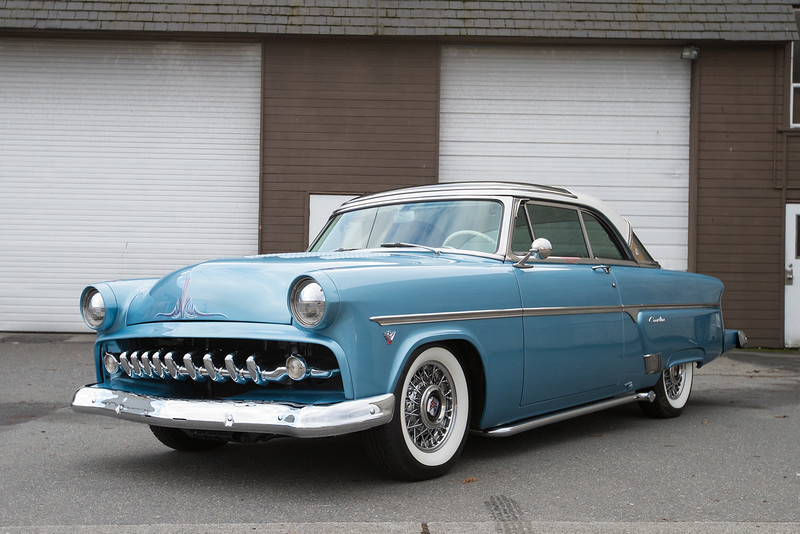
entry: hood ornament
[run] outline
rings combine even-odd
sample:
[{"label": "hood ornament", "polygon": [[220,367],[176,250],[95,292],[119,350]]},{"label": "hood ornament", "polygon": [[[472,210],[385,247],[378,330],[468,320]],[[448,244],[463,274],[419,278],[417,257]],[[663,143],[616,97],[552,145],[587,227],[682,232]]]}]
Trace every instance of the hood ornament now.
[{"label": "hood ornament", "polygon": [[200,317],[218,317],[227,319],[227,315],[220,313],[207,313],[197,310],[191,298],[187,296],[191,275],[191,271],[178,276],[178,283],[184,278],[181,297],[177,301],[173,310],[168,313],[160,313],[156,314],[155,318],[164,317],[174,319],[194,319]]}]

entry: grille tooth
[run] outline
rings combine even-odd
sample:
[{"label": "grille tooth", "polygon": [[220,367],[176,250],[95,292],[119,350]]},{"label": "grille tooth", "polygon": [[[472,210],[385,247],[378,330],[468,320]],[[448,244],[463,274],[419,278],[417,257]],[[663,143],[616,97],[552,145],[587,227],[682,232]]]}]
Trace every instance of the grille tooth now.
[{"label": "grille tooth", "polygon": [[197,382],[203,382],[206,378],[201,372],[198,368],[196,368],[192,359],[194,354],[191,352],[187,352],[183,357],[183,361],[185,369],[187,373],[191,379]]},{"label": "grille tooth", "polygon": [[142,375],[151,378],[153,377],[153,375],[150,358],[149,351],[146,351],[141,354],[140,358],[141,364],[142,370],[141,368]]},{"label": "grille tooth", "polygon": [[136,376],[142,377],[143,375],[139,358],[139,351],[133,351],[130,355],[130,360],[133,374],[138,375]]},{"label": "grille tooth", "polygon": [[120,364],[125,372],[129,377],[132,376],[133,371],[131,365],[127,352],[123,352],[120,356]]},{"label": "grille tooth", "polygon": [[258,366],[255,361],[254,355],[252,355],[247,358],[246,363],[247,369],[251,380],[257,384],[262,385],[267,382],[262,378],[260,370]]},{"label": "grille tooth", "polygon": [[169,374],[173,379],[182,381],[187,378],[181,373],[181,370],[174,360],[174,353],[171,351],[164,356],[166,366]]},{"label": "grille tooth", "polygon": [[219,373],[223,373],[223,369],[218,369],[214,367],[213,358],[214,352],[207,352],[203,357],[203,364],[204,368],[208,375],[211,380],[215,382],[223,382],[227,379]]},{"label": "grille tooth", "polygon": [[155,377],[159,378],[164,379],[168,376],[167,372],[162,362],[161,357],[161,350],[156,350],[151,357],[151,361],[153,370]]},{"label": "grille tooth", "polygon": [[233,352],[226,355],[224,362],[225,362],[225,367],[231,380],[239,384],[247,383],[247,377],[243,375],[244,371],[236,368],[234,360],[235,354],[237,353]]}]

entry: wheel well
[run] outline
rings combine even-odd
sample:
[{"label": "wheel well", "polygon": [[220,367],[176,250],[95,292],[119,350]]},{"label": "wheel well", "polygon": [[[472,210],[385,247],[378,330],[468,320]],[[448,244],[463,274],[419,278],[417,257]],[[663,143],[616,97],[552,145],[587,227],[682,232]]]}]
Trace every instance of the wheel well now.
[{"label": "wheel well", "polygon": [[467,375],[470,394],[470,428],[477,428],[482,417],[485,405],[485,376],[483,364],[480,356],[477,350],[472,344],[467,341],[461,340],[453,340],[446,343],[452,348],[454,353],[463,365]]}]

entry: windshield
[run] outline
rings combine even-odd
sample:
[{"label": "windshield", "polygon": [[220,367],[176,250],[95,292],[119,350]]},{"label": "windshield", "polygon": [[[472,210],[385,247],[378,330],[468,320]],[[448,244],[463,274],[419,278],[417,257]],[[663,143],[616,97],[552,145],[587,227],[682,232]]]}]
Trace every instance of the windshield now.
[{"label": "windshield", "polygon": [[342,213],[331,220],[309,250],[322,252],[374,248],[391,245],[401,246],[410,244],[436,248],[448,248],[488,253],[497,252],[503,209],[501,202],[486,200],[454,200],[421,202],[374,207]]}]

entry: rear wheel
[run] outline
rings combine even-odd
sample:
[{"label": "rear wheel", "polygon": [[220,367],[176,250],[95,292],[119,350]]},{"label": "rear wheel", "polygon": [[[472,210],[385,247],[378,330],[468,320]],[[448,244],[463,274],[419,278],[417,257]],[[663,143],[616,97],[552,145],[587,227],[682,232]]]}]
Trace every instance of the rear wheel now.
[{"label": "rear wheel", "polygon": [[651,403],[645,402],[639,403],[643,410],[648,416],[659,418],[668,418],[680,416],[689,399],[693,382],[693,373],[694,363],[688,363],[675,365],[663,371],[659,380],[654,389],[656,399]]},{"label": "rear wheel", "polygon": [[151,425],[150,428],[152,432],[159,441],[166,446],[179,451],[192,452],[210,450],[224,446],[228,442],[223,440],[206,439],[193,436],[183,429],[155,426]]},{"label": "rear wheel", "polygon": [[376,465],[393,477],[405,480],[422,480],[441,476],[453,466],[465,445],[468,428],[470,402],[467,377],[457,357],[444,346],[433,346],[420,351],[412,357],[403,376],[395,391],[395,415],[390,423],[370,430],[367,434],[368,449]]}]

